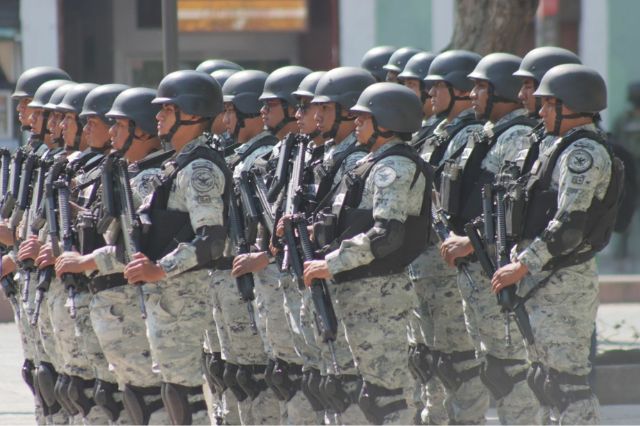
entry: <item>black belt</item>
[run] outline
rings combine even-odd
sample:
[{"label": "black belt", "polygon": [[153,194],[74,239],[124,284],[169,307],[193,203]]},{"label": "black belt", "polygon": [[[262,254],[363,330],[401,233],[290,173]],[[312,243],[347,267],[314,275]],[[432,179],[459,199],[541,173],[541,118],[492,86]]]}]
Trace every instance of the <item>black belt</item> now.
[{"label": "black belt", "polygon": [[95,277],[89,282],[88,287],[92,294],[95,294],[102,291],[122,286],[127,285],[127,281],[124,277],[123,273],[116,273],[107,275]]}]

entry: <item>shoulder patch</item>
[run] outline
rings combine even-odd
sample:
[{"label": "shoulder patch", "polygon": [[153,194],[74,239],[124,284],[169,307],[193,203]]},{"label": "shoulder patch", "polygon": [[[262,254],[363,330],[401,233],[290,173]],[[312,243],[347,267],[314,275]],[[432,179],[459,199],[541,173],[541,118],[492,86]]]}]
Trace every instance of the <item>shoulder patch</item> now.
[{"label": "shoulder patch", "polygon": [[388,187],[390,185],[395,181],[397,175],[394,169],[388,166],[383,166],[376,171],[374,177],[374,183],[377,187],[382,188]]},{"label": "shoulder patch", "polygon": [[587,150],[583,148],[579,148],[572,151],[569,155],[567,161],[568,166],[569,170],[575,173],[583,173],[587,171],[592,167],[593,163],[593,158],[591,154]]},{"label": "shoulder patch", "polygon": [[155,187],[155,182],[154,184],[156,178],[155,174],[148,173],[141,175],[137,186],[138,192],[141,198],[145,198],[147,196],[152,193]]},{"label": "shoulder patch", "polygon": [[193,165],[193,171],[191,177],[191,184],[196,191],[196,192],[203,193],[209,192],[211,190],[217,185],[216,178],[214,173],[212,164],[208,162],[199,162]]}]

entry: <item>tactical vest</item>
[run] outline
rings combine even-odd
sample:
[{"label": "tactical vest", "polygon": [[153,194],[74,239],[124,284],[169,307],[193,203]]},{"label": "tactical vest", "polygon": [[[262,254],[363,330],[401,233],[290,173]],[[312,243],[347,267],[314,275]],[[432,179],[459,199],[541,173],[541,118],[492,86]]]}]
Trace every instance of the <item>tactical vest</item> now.
[{"label": "tactical vest", "polygon": [[273,146],[279,141],[274,135],[270,134],[266,134],[261,138],[253,143],[247,150],[240,153],[239,154],[234,152],[227,154],[228,153],[223,154],[230,169],[233,170],[239,163],[243,161],[247,158],[254,152],[260,148],[267,146]]},{"label": "tactical vest", "polygon": [[416,169],[411,185],[412,188],[421,174],[425,177],[425,187],[421,209],[419,216],[408,216],[404,225],[405,231],[403,243],[399,249],[383,258],[376,258],[370,263],[345,272],[338,273],[334,276],[335,282],[343,282],[364,278],[391,275],[401,272],[427,247],[431,216],[431,190],[433,170],[409,145],[399,144],[388,149],[378,156],[374,156],[363,164],[348,173],[346,180],[347,190],[337,223],[337,244],[358,234],[365,233],[374,226],[373,210],[358,208],[362,198],[366,180],[375,164],[388,156],[401,156],[409,159],[414,162]]},{"label": "tactical vest", "polygon": [[[433,134],[429,139],[435,146],[435,147],[429,159],[429,163],[434,167],[438,167],[443,158],[446,151],[450,143],[458,133],[468,126],[475,125],[481,125],[485,121],[476,119],[473,115],[469,115],[462,118],[455,124],[450,126],[446,126],[442,135],[437,135]],[[461,154],[462,150],[455,156],[457,157]]]},{"label": "tactical vest", "polygon": [[[481,188],[485,184],[493,182],[494,174],[481,168],[482,161],[503,133],[512,127],[518,125],[535,127],[536,121],[526,116],[518,116],[513,119],[494,127],[490,136],[484,132],[482,138],[475,143],[469,156],[459,164],[453,156],[444,163],[442,174],[440,178],[440,195],[443,209],[450,217],[450,226],[457,235],[464,235],[464,225],[481,214],[482,210]],[[457,156],[461,155],[463,148],[461,148]]]},{"label": "tactical vest", "polygon": [[350,155],[356,152],[361,152],[368,153],[367,148],[356,141],[354,141],[351,146],[333,157],[330,163],[326,164],[322,163],[315,169],[316,179],[318,186],[316,194],[316,201],[320,204],[325,204],[321,202],[331,191],[333,187],[333,182],[335,177],[343,163]]},{"label": "tactical vest", "polygon": [[[223,216],[225,220],[224,227],[228,216],[228,202],[232,187],[232,176],[221,154],[207,146],[201,145],[196,147],[186,155],[177,157],[174,168],[171,172],[160,179],[152,195],[151,203],[144,209],[140,213],[141,218],[146,217],[141,238],[142,252],[153,261],[160,259],[172,251],[182,242],[191,242],[195,237],[195,231],[191,225],[189,212],[183,212],[167,208],[172,186],[179,172],[190,163],[198,159],[204,159],[212,162],[222,171],[225,177],[225,184],[222,196],[224,207]],[[194,269],[198,269],[212,267],[214,265],[203,265]]]},{"label": "tactical vest", "polygon": [[[588,130],[580,129],[566,135],[554,149],[544,153],[533,167],[525,188],[526,202],[523,209],[514,208],[513,204],[507,211],[510,222],[510,227],[515,230],[521,229],[522,240],[531,240],[541,235],[556,214],[557,210],[558,191],[551,189],[552,175],[557,162],[562,152],[578,139],[589,138],[605,147],[611,159],[611,178],[604,198],[600,201],[595,195],[587,212],[587,219],[584,231],[583,242],[573,251],[566,255],[554,257],[543,269],[548,270],[582,263],[592,258],[607,245],[615,224],[615,220],[623,191],[624,175],[624,167],[620,159],[614,156],[606,140],[598,133]],[[589,247],[587,251],[582,250]]]},{"label": "tactical vest", "polygon": [[419,152],[422,148],[426,141],[428,139],[432,136],[434,131],[437,127],[445,118],[438,118],[430,125],[425,126],[421,128],[415,138],[415,141],[410,143],[410,144],[415,150]]}]

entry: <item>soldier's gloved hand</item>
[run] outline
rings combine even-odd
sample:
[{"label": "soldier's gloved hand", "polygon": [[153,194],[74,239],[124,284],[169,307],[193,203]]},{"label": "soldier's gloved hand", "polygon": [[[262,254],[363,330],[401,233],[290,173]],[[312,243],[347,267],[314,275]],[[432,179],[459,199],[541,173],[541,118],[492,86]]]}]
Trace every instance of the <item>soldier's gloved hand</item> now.
[{"label": "soldier's gloved hand", "polygon": [[35,260],[35,263],[39,270],[41,269],[54,264],[56,259],[53,253],[52,247],[50,243],[46,243],[40,247],[40,250],[38,256]]},{"label": "soldier's gloved hand", "polygon": [[231,273],[234,278],[245,274],[258,272],[266,268],[269,263],[269,255],[265,252],[260,252],[258,253],[250,253],[238,255],[234,258]]},{"label": "soldier's gloved hand", "polygon": [[63,252],[55,261],[55,266],[56,274],[59,278],[64,273],[82,273],[91,270],[96,270],[97,266],[92,254],[82,255],[77,252]]},{"label": "soldier's gloved hand", "polygon": [[166,278],[166,273],[161,267],[141,253],[135,253],[131,262],[127,264],[124,270],[124,275],[130,284],[136,284],[142,282],[156,282]]},{"label": "soldier's gloved hand", "polygon": [[517,262],[508,264],[498,269],[494,274],[491,280],[492,289],[493,293],[497,293],[504,288],[515,284],[522,280],[528,272],[528,267],[523,263],[517,260]]},{"label": "soldier's gloved hand", "polygon": [[312,283],[314,279],[328,279],[333,278],[328,268],[327,262],[324,260],[315,260],[311,261],[304,261],[304,272],[303,276],[304,280],[304,284],[309,287]]},{"label": "soldier's gloved hand", "polygon": [[440,248],[441,255],[447,264],[451,267],[455,267],[455,259],[467,256],[473,252],[473,248],[468,237],[455,235],[452,235],[443,242]]},{"label": "soldier's gloved hand", "polygon": [[0,244],[2,244],[9,247],[14,245],[15,244],[14,235],[7,222],[3,222],[1,223],[0,224]]},{"label": "soldier's gloved hand", "polygon": [[28,259],[36,259],[39,253],[40,247],[40,243],[35,235],[26,240],[21,243],[20,246],[17,257],[19,261],[24,261]]}]

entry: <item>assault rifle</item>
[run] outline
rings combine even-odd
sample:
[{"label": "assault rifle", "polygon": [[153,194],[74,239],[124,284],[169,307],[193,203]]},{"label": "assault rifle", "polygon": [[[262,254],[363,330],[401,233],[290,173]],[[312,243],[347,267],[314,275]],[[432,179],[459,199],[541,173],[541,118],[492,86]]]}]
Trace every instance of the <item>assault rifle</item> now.
[{"label": "assault rifle", "polygon": [[[18,194],[23,162],[25,158],[25,154],[22,149],[18,149],[11,163],[11,171],[8,167],[10,156],[7,159],[8,151],[4,150],[2,154],[3,200],[0,209],[0,217],[5,220],[10,218],[14,208]],[[7,180],[7,189],[4,193],[4,177],[7,173],[10,176]]]},{"label": "assault rifle", "polygon": [[[12,209],[16,199],[11,198],[10,205],[7,202],[9,196],[8,192],[10,179],[11,153],[5,148],[0,148],[0,192],[2,196],[3,203],[0,209],[0,216],[5,204],[7,204],[7,208]],[[0,279],[3,291],[5,295],[10,302],[18,319],[20,316],[20,312],[16,296],[18,292],[17,285],[13,278],[13,274],[8,274],[8,275]],[[7,251],[7,247],[0,247],[0,259]],[[6,215],[8,217],[10,213]]]}]

